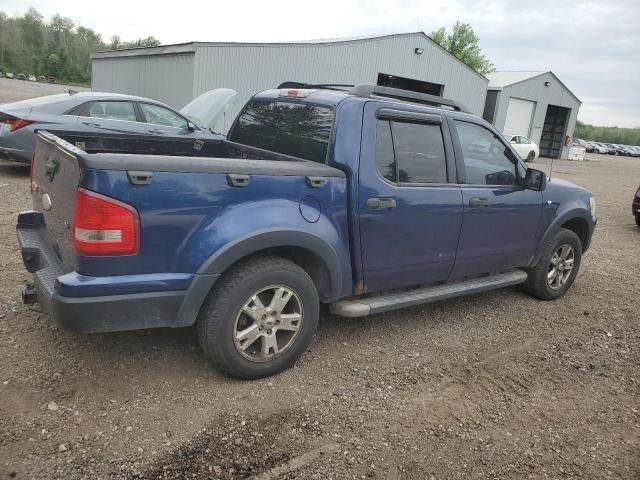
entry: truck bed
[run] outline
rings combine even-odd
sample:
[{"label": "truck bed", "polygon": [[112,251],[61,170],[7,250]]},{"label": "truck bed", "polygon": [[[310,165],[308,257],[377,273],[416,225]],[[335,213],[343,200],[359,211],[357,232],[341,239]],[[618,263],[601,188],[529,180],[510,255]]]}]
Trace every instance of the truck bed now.
[{"label": "truck bed", "polygon": [[[84,276],[105,276],[180,273],[198,274],[209,257],[224,246],[232,244],[244,236],[265,230],[290,229],[327,239],[347,269],[344,273],[345,278],[350,278],[347,219],[344,214],[347,201],[345,173],[326,165],[267,152],[226,141],[216,141],[207,148],[209,152],[227,153],[236,157],[213,157],[126,153],[134,140],[126,139],[122,145],[109,138],[110,145],[116,145],[120,152],[106,152],[96,145],[105,138],[70,135],[65,137],[95,153],[89,153],[54,135],[42,131],[38,134],[33,172],[33,205],[44,225],[39,230],[43,240],[60,259],[62,271]],[[83,256],[73,252],[71,238],[75,193],[79,187],[116,199],[134,207],[140,215],[141,235],[140,251],[133,256],[115,257]],[[48,210],[43,202],[45,194],[50,205]],[[144,178],[145,182],[136,182],[136,178]],[[242,182],[234,184],[238,176]]]}]

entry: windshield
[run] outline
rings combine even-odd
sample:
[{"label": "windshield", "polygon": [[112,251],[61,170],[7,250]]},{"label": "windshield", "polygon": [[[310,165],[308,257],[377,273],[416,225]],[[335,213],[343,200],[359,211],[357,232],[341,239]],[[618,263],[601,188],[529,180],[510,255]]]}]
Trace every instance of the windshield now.
[{"label": "windshield", "polygon": [[276,101],[250,100],[239,115],[233,128],[229,135],[229,140],[251,146],[320,163],[325,163],[334,117],[333,110],[329,107],[286,101]]}]

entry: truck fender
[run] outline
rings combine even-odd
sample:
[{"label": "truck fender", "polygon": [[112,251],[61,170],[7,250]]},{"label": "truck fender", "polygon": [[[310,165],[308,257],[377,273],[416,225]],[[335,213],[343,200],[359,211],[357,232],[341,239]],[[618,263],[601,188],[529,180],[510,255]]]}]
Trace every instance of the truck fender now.
[{"label": "truck fender", "polygon": [[343,286],[342,269],[340,259],[334,248],[324,240],[310,233],[297,230],[270,229],[251,233],[228,244],[216,252],[205,261],[198,271],[198,275],[220,275],[232,265],[238,261],[252,254],[269,248],[280,247],[298,247],[310,251],[322,261],[329,278],[329,288],[327,292],[322,292],[321,297],[325,300],[334,300],[342,296]]},{"label": "truck fender", "polygon": [[[311,252],[319,258],[323,263],[329,278],[328,291],[322,293],[321,298],[325,301],[334,301],[343,296],[343,281],[340,260],[333,247],[320,238],[307,232],[294,230],[280,230],[272,229],[253,233],[228,244],[208,258],[199,269],[180,307],[175,325],[177,327],[193,325],[197,318],[198,313],[208,294],[222,274],[232,265],[238,261],[252,254],[269,248],[280,247],[299,247]],[[350,288],[350,285],[344,286]]]},{"label": "truck fender", "polygon": [[584,222],[587,228],[587,234],[585,239],[580,235],[583,247],[583,252],[588,249],[591,236],[591,231],[593,227],[593,221],[591,217],[590,212],[581,206],[565,209],[560,214],[555,216],[543,234],[539,242],[533,257],[529,265],[532,266],[536,265],[543,253],[541,248],[550,237],[556,233],[565,224],[573,220],[577,220],[580,222]]}]

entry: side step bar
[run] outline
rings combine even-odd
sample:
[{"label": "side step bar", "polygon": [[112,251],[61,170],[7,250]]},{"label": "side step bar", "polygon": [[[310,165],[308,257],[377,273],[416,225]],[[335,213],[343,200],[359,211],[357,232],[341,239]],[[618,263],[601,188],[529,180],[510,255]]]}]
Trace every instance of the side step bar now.
[{"label": "side step bar", "polygon": [[397,292],[376,296],[339,301],[331,305],[330,309],[332,313],[346,317],[360,317],[396,309],[448,299],[460,296],[482,292],[526,282],[527,273],[521,270],[515,271],[451,283],[419,288],[408,291]]}]

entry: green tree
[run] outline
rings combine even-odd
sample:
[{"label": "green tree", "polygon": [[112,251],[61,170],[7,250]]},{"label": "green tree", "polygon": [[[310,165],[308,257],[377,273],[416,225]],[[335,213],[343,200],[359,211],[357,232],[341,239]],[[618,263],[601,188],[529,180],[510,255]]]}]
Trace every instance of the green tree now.
[{"label": "green tree", "polygon": [[640,128],[629,128],[611,127],[593,126],[577,120],[574,137],[589,141],[629,145],[640,145]]},{"label": "green tree", "polygon": [[55,53],[51,53],[47,58],[47,71],[48,75],[53,76],[57,76],[61,62],[59,58]]},{"label": "green tree", "polygon": [[476,71],[484,75],[488,74],[496,70],[493,65],[483,54],[479,46],[479,38],[474,31],[470,24],[456,22],[451,33],[448,33],[445,27],[436,30],[430,34],[431,39],[440,45]]},{"label": "green tree", "polygon": [[122,42],[119,36],[112,36],[110,39],[110,43],[107,48],[107,50],[117,50],[124,49],[137,48],[152,47],[160,45],[161,42],[159,40],[152,36],[145,38],[127,42]]},{"label": "green tree", "polygon": [[117,36],[112,37],[109,44],[105,43],[99,34],[89,28],[75,25],[72,20],[56,14],[48,22],[36,9],[30,8],[24,15],[11,16],[0,10],[0,67],[5,71],[38,75],[54,75],[61,82],[89,83],[91,78],[91,52],[101,51],[109,49],[134,48],[160,45],[160,41],[153,37],[142,38],[131,41],[123,41]]},{"label": "green tree", "polygon": [[108,50],[115,50],[123,48],[122,45],[123,45],[121,40],[119,36],[115,35],[111,37],[110,38],[110,43],[108,46]]}]

